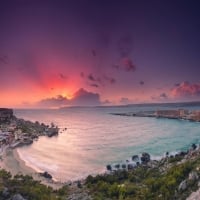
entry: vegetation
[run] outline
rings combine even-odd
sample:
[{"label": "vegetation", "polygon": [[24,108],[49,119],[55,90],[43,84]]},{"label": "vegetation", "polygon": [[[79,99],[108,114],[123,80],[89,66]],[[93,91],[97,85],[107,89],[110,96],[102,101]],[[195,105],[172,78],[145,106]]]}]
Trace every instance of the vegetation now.
[{"label": "vegetation", "polygon": [[[159,167],[152,168],[147,166],[139,166],[133,170],[127,171],[121,171],[113,172],[112,174],[98,175],[96,177],[88,176],[86,180],[86,185],[94,199],[97,200],[111,199],[116,200],[162,200],[185,199],[192,191],[197,190],[198,180],[188,180],[188,174],[195,170],[195,172],[200,176],[200,172],[197,169],[200,164],[200,157],[190,162],[189,160],[183,163],[179,162],[180,159],[166,159],[166,163],[160,163]],[[185,180],[187,180],[187,187],[183,190],[179,188],[180,183]],[[166,168],[167,165],[171,167]]]},{"label": "vegetation", "polygon": [[[58,190],[53,190],[52,188],[42,184],[38,181],[32,180],[34,179],[30,176],[17,175],[12,178],[11,174],[8,172],[4,170],[0,170],[0,200],[8,199],[14,195],[17,194],[21,194],[25,199],[44,200],[61,200],[65,199],[66,196],[68,191],[68,187],[66,186]],[[6,193],[3,191],[7,190],[8,192],[7,194],[3,194]]]}]

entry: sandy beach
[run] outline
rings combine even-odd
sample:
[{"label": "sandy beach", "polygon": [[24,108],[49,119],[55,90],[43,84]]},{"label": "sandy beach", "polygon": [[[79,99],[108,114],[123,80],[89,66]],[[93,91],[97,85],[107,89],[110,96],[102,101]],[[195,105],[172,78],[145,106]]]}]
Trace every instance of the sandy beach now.
[{"label": "sandy beach", "polygon": [[10,172],[13,176],[17,174],[29,175],[33,177],[33,179],[40,181],[44,184],[48,186],[50,186],[55,189],[57,189],[63,186],[65,184],[57,182],[47,179],[39,175],[40,174],[30,167],[27,166],[23,160],[21,160],[17,151],[17,149],[13,149],[7,148],[2,156],[2,158],[0,162],[0,168],[2,168]]}]

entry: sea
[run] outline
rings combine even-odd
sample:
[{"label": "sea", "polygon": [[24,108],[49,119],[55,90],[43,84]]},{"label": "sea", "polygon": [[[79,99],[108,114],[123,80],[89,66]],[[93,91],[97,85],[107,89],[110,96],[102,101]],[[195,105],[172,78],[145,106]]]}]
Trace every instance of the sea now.
[{"label": "sea", "polygon": [[34,169],[39,172],[47,171],[53,176],[55,180],[62,182],[79,180],[88,176],[89,174],[94,175],[105,172],[107,164],[123,163],[134,155],[139,155],[143,152],[147,152],[151,155],[152,159],[158,159],[164,156],[166,152],[174,153],[180,151],[187,150],[193,143],[200,144],[200,123],[182,120],[145,117],[134,117],[113,115],[110,113],[124,113],[144,111],[154,111],[164,109],[177,109],[181,108],[191,110],[200,110],[200,103],[175,103],[173,104],[148,104],[121,106],[105,107],[72,107],[57,109],[15,109],[14,113],[17,117],[32,121],[38,121],[49,125],[52,122],[57,125],[60,129],[58,136],[50,137],[42,136],[31,145],[18,148],[17,150],[21,159],[25,161],[26,165]]}]

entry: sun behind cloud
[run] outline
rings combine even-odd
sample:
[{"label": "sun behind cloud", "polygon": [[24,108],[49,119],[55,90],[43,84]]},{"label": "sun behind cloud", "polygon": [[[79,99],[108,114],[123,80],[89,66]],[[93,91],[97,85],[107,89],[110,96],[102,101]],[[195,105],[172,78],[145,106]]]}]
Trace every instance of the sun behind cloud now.
[{"label": "sun behind cloud", "polygon": [[70,94],[66,92],[64,92],[60,95],[62,95],[62,97],[69,99],[69,100],[73,98],[74,97]]}]

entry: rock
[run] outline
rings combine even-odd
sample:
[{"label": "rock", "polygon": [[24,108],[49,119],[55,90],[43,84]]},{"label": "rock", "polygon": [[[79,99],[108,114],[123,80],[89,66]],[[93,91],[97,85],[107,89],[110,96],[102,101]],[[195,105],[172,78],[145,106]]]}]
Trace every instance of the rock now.
[{"label": "rock", "polygon": [[2,196],[4,197],[8,197],[10,194],[7,187],[5,187],[2,192]]},{"label": "rock", "polygon": [[51,137],[57,135],[58,135],[59,129],[56,127],[52,127],[50,128],[46,131],[46,135],[49,137]]},{"label": "rock", "polygon": [[82,188],[82,185],[80,181],[77,182],[77,187],[80,188]]},{"label": "rock", "polygon": [[27,199],[23,198],[24,197],[20,194],[17,194],[13,196],[11,200],[25,200]]},{"label": "rock", "polygon": [[137,155],[133,155],[132,157],[132,161],[137,162],[139,162],[139,156]]},{"label": "rock", "polygon": [[128,170],[130,170],[134,168],[136,166],[132,163],[131,165],[131,163],[127,165]]},{"label": "rock", "polygon": [[150,160],[150,155],[148,153],[144,152],[144,154],[143,152],[141,158],[142,164],[145,164],[149,162]]},{"label": "rock", "polygon": [[44,178],[52,179],[51,173],[50,175],[49,173],[45,171],[44,173],[41,173],[41,176],[46,177]]},{"label": "rock", "polygon": [[149,161],[147,165],[151,168],[155,168],[158,167],[159,162],[156,160],[153,160]]},{"label": "rock", "polygon": [[121,165],[123,170],[124,169],[126,168],[126,164],[123,164]]},{"label": "rock", "polygon": [[200,189],[196,190],[198,191],[192,192],[192,194],[190,194],[190,196],[185,200],[199,200],[200,194]]},{"label": "rock", "polygon": [[184,156],[188,153],[186,152],[182,151],[179,153],[180,156]]},{"label": "rock", "polygon": [[111,165],[108,165],[106,166],[107,170],[111,171],[112,169]]},{"label": "rock", "polygon": [[119,169],[120,168],[120,164],[116,164],[115,167],[115,168]]},{"label": "rock", "polygon": [[195,150],[197,147],[197,145],[193,143],[192,145],[192,149]]},{"label": "rock", "polygon": [[185,190],[187,187],[187,181],[185,180],[183,181],[179,184],[178,190],[181,191]]},{"label": "rock", "polygon": [[174,157],[177,158],[180,156],[178,153],[177,154],[176,153]]},{"label": "rock", "polygon": [[189,175],[188,179],[193,181],[198,180],[199,177],[196,171],[193,171],[189,173]]}]

